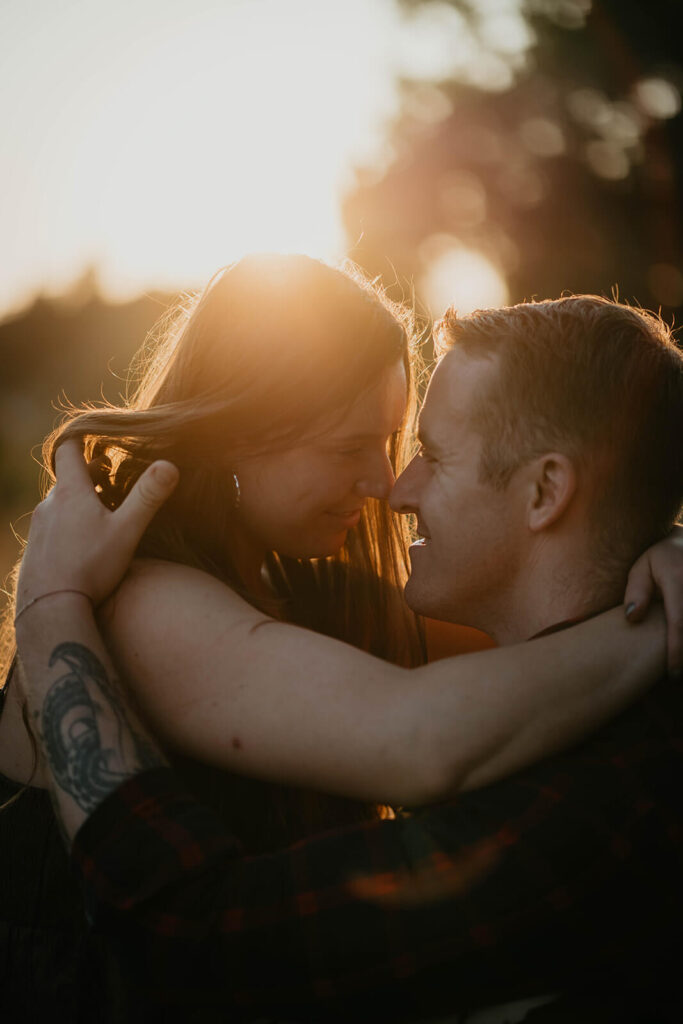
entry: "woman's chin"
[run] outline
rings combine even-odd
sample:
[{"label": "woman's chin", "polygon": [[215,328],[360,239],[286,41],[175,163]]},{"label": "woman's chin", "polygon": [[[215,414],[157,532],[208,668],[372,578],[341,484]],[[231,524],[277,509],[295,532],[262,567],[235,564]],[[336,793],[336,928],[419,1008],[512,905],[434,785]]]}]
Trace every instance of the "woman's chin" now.
[{"label": "woman's chin", "polygon": [[278,554],[291,558],[308,559],[323,558],[338,555],[346,540],[348,529],[343,529],[327,536],[309,540],[302,544],[289,544],[281,545],[278,549]]}]

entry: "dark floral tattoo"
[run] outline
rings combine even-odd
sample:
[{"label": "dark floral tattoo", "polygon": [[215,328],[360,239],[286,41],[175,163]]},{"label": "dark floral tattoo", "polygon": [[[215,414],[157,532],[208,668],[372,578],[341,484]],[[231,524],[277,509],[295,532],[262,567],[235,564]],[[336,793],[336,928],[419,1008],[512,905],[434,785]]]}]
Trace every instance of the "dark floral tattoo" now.
[{"label": "dark floral tattoo", "polygon": [[[123,705],[116,692],[116,684],[109,679],[101,662],[87,647],[75,642],[63,642],[55,648],[49,660],[50,668],[62,661],[68,670],[49,688],[44,701],[40,721],[43,745],[48,763],[56,784],[71,796],[80,808],[88,814],[111,792],[133,773],[148,768],[157,767],[164,762],[151,745],[130,724]],[[98,712],[112,712],[116,723],[116,743],[104,746],[98,723]]]}]

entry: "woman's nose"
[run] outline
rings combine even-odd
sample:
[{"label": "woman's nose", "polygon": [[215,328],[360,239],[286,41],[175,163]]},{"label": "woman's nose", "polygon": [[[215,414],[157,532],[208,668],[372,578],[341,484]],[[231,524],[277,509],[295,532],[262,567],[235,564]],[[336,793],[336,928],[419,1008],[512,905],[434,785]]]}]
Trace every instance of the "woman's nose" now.
[{"label": "woman's nose", "polygon": [[380,499],[387,499],[393,487],[395,480],[393,469],[389,456],[383,453],[380,457],[375,459],[366,467],[366,471],[357,481],[355,487],[356,492],[362,497],[368,497]]}]

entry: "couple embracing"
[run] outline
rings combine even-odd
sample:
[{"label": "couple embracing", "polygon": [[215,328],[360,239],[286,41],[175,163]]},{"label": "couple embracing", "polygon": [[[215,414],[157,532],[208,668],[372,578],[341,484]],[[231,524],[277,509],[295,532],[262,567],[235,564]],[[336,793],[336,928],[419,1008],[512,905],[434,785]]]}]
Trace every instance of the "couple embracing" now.
[{"label": "couple embracing", "polygon": [[[678,536],[668,537],[683,500],[683,358],[659,318],[606,300],[582,296],[443,318],[436,333],[445,353],[434,372],[419,420],[419,449],[406,468],[415,395],[415,345],[406,316],[364,280],[301,257],[244,259],[214,280],[193,308],[180,311],[130,407],[79,413],[51,441],[59,482],[36,514],[16,591],[16,636],[21,667],[10,680],[0,727],[4,783],[50,786],[83,883],[92,934],[80,945],[119,975],[108,1005],[112,1019],[247,1019],[274,1012],[292,1019],[416,1019],[538,997],[538,1007],[520,1009],[531,1021],[678,1019],[673,961],[682,919],[681,687],[665,678],[667,661],[680,668],[681,551]],[[497,648],[424,662],[429,653],[458,654],[461,634],[435,622],[474,626],[492,636]],[[33,776],[30,737],[20,721],[26,706],[45,756]],[[405,512],[417,520],[407,579]],[[28,942],[47,949],[51,928],[40,920]],[[100,493],[97,499],[73,439],[81,439]],[[639,625],[656,585],[667,609],[653,608]],[[489,1020],[510,1020],[510,1008],[489,1011]]]}]

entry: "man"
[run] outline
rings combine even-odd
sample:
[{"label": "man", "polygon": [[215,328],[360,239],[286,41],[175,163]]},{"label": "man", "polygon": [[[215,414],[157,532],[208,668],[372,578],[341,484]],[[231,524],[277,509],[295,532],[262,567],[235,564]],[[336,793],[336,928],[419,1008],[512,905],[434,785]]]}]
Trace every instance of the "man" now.
[{"label": "man", "polygon": [[[167,770],[141,771],[155,756],[126,717],[105,669],[106,659],[84,596],[62,591],[47,600],[41,568],[41,537],[51,538],[41,512],[20,582],[17,634],[64,824],[72,835],[82,823],[74,848],[97,926],[121,942],[135,985],[169,1007],[219,1004],[245,1014],[280,1007],[302,1016],[395,1020],[445,1008],[475,1006],[573,987],[574,1009],[542,1008],[548,1019],[625,1020],[631,1010],[650,1012],[654,977],[660,989],[653,1020],[680,1012],[661,963],[679,943],[683,906],[683,802],[679,687],[666,683],[574,752],[548,760],[490,788],[406,819],[357,827],[315,838],[274,856],[245,859],[219,822],[181,793]],[[422,539],[413,549],[408,599],[418,611],[486,629],[504,644],[550,630],[619,601],[628,567],[641,549],[669,529],[682,502],[681,452],[667,443],[683,426],[682,360],[657,320],[602,300],[579,298],[490,312],[461,321],[447,315],[440,333],[454,346],[436,369],[421,421],[422,452],[396,484],[393,507],[416,514]],[[53,665],[75,657],[99,686],[102,742],[115,752],[119,762],[97,763],[74,810],[73,764],[50,736],[62,721],[54,708],[65,680],[46,672],[42,651],[50,651]],[[98,600],[115,585],[120,568],[111,568],[113,517],[106,522],[95,577],[72,588]],[[123,521],[129,553],[134,549],[135,503]],[[79,736],[94,734],[82,713]]]},{"label": "man", "polygon": [[411,606],[425,615],[482,628],[502,644],[519,642],[561,621],[583,619],[619,602],[632,561],[654,540],[666,534],[679,513],[683,488],[683,447],[678,443],[681,427],[681,355],[657,317],[593,297],[572,298],[486,311],[461,320],[449,312],[438,327],[438,339],[449,348],[433,377],[420,422],[422,451],[396,483],[390,502],[396,511],[417,513],[421,542],[411,548],[411,576],[405,592]]}]

